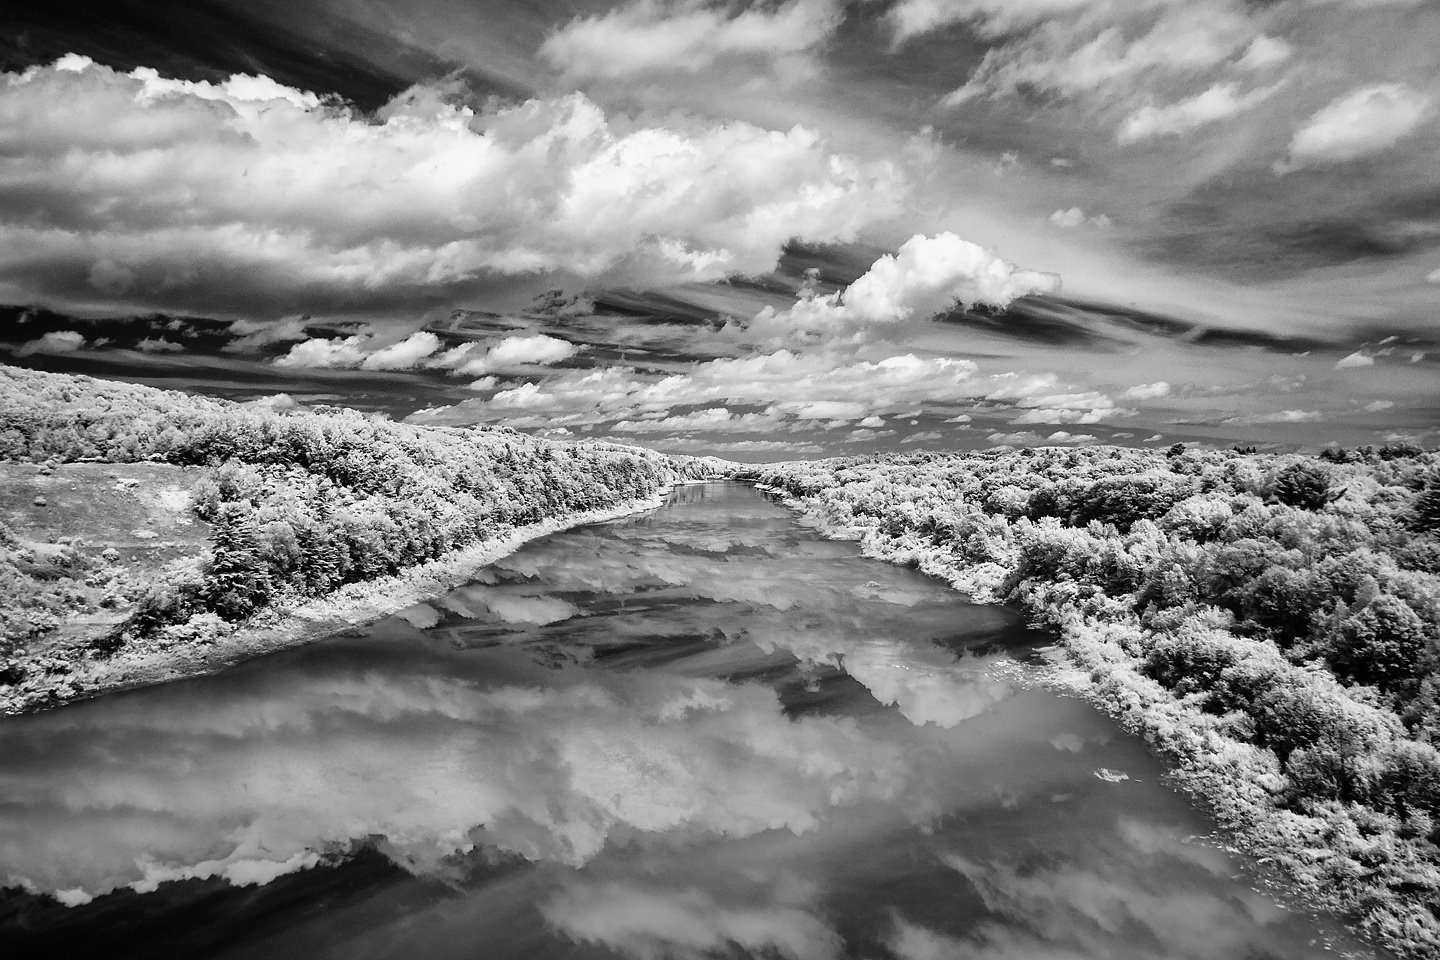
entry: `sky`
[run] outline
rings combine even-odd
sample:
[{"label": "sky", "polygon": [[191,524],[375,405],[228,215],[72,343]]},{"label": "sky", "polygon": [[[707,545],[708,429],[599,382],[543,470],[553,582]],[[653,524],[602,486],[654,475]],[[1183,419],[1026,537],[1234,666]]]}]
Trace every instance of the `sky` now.
[{"label": "sky", "polygon": [[1429,0],[512,0],[115,0],[101,7],[54,0],[9,5],[0,35],[0,362],[124,379],[284,407],[337,403],[426,424],[501,424],[555,438],[600,437],[740,460],[1054,444],[1237,444],[1277,450],[1440,440],[1440,3]]}]

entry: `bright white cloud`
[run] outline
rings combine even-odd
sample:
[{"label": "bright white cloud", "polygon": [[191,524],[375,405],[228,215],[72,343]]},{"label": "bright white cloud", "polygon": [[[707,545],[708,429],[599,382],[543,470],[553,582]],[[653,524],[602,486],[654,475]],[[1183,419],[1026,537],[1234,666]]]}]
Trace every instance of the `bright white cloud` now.
[{"label": "bright white cloud", "polygon": [[228,352],[248,352],[271,344],[303,340],[307,338],[305,327],[307,319],[302,317],[293,317],[269,323],[243,319],[233,322],[229,328],[229,332],[236,337],[222,349]]},{"label": "bright white cloud", "polygon": [[413,368],[424,358],[434,353],[440,346],[439,338],[431,332],[419,331],[398,342],[371,353],[362,360],[360,367],[366,370],[401,370]]},{"label": "bright white cloud", "polygon": [[1084,210],[1078,206],[1054,211],[1049,218],[1049,222],[1058,227],[1066,229],[1077,227],[1086,223],[1099,228],[1108,228],[1113,224],[1109,216],[1103,214],[1087,217]]},{"label": "bright white cloud", "polygon": [[526,336],[508,336],[488,348],[480,343],[467,343],[447,351],[435,358],[430,366],[449,369],[460,375],[481,375],[493,372],[520,371],[530,368],[561,362],[577,354],[580,348],[565,340],[541,334]]},{"label": "bright white cloud", "polygon": [[153,353],[180,352],[184,350],[184,346],[179,343],[162,338],[145,338],[137,342],[136,347],[140,352]]},{"label": "bright white cloud", "polygon": [[1290,144],[1288,164],[1278,169],[1346,162],[1386,151],[1417,130],[1430,114],[1431,98],[1402,84],[1388,83],[1361,88],[1335,100],[1317,112],[1294,136]]},{"label": "bright white cloud", "polygon": [[1147,105],[1138,109],[1125,118],[1117,132],[1117,140],[1121,143],[1130,143],[1162,136],[1180,136],[1222,119],[1247,111],[1270,97],[1280,88],[1280,83],[1241,94],[1237,83],[1216,83],[1195,96],[1164,106]]},{"label": "bright white cloud", "polygon": [[570,78],[611,79],[639,73],[699,72],[723,57],[781,59],[801,56],[827,41],[844,18],[837,0],[796,0],[772,6],[759,4],[739,9],[721,4],[708,4],[700,0],[639,0],[597,16],[577,17],[548,36],[540,48],[539,55]]},{"label": "bright white cloud", "polygon": [[1334,366],[1338,369],[1361,367],[1374,365],[1375,361],[1374,357],[1366,354],[1362,351],[1357,351],[1337,360]]},{"label": "bright white cloud", "polygon": [[801,126],[775,132],[741,122],[708,125],[679,118],[662,127],[609,116],[581,94],[529,102],[479,114],[433,95],[400,97],[375,117],[362,116],[261,77],[236,77],[218,84],[167,79],[143,67],[127,74],[71,57],[60,64],[0,76],[0,150],[7,158],[0,210],[32,208],[35,195],[63,196],[67,219],[52,224],[27,217],[0,217],[0,278],[35,295],[73,293],[78,277],[110,296],[139,302],[212,307],[244,296],[247,306],[404,298],[458,289],[492,275],[560,271],[640,285],[767,271],[787,240],[848,241],[867,223],[899,212],[907,178],[896,163],[869,163],[831,151],[819,135]]},{"label": "bright white cloud", "polygon": [[1172,391],[1172,385],[1166,381],[1157,381],[1153,383],[1133,385],[1124,391],[1123,396],[1128,399],[1143,400],[1161,399],[1170,395]]},{"label": "bright white cloud", "polygon": [[981,303],[1003,306],[1019,296],[1057,291],[1061,284],[1058,275],[1018,268],[981,246],[946,232],[931,236],[916,235],[904,243],[895,255],[886,254],[875,261],[867,272],[843,290],[826,296],[807,296],[783,312],[767,307],[753,320],[753,329],[766,333],[781,333],[794,330],[839,332],[851,328],[928,319],[957,305]]},{"label": "bright white cloud", "polygon": [[354,335],[349,337],[329,339],[317,338],[293,345],[287,354],[276,358],[273,362],[276,366],[300,368],[358,368],[368,355],[366,347],[374,339],[367,335]]},{"label": "bright white cloud", "polygon": [[70,353],[84,348],[87,344],[86,338],[77,331],[52,331],[21,345],[16,352],[18,356],[26,356],[38,353],[47,354]]}]

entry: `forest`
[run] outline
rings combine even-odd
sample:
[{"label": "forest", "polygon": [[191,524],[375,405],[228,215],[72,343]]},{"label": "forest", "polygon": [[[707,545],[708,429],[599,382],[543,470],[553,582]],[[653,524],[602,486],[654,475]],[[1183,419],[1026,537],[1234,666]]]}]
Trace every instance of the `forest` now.
[{"label": "forest", "polygon": [[[537,521],[651,498],[674,481],[713,474],[716,463],[608,443],[544,441],[506,429],[467,429],[415,426],[339,408],[282,411],[85,377],[0,367],[0,461],[42,464],[151,462],[203,468],[193,496],[193,513],[211,529],[208,557],[153,584],[124,582],[101,603],[129,612],[123,623],[93,644],[92,655],[106,655],[159,631],[190,625],[195,636],[248,618],[279,598],[322,597],[340,586],[392,574]],[[0,526],[0,653],[0,683],[15,682],[24,674],[23,653],[40,647],[67,613],[86,612],[84,584],[108,573],[102,551],[59,547],[41,562],[21,544],[18,532]]]},{"label": "forest", "polygon": [[1173,765],[1175,782],[1208,808],[1239,845],[1264,858],[1315,901],[1337,911],[1404,956],[1436,956],[1440,945],[1440,580],[1440,455],[1401,443],[1377,448],[1325,451],[1320,457],[1174,448],[1153,451],[1111,447],[1004,449],[954,456],[922,454],[781,464],[751,469],[742,475],[772,489],[832,536],[861,540],[867,552],[944,578],[977,600],[1012,603],[1052,629],[1083,672],[1075,686],[1148,742]]}]

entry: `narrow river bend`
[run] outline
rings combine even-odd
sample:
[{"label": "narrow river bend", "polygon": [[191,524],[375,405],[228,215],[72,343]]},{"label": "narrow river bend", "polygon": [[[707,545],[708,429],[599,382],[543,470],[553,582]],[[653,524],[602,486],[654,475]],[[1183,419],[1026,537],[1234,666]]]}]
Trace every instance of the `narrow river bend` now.
[{"label": "narrow river bend", "polygon": [[[1201,837],[1210,827],[1166,786],[1146,749],[1084,703],[1026,682],[1044,638],[1006,609],[968,604],[941,583],[858,555],[856,545],[823,541],[749,487],[730,483],[680,488],[658,512],[538,540],[487,570],[480,581],[351,635],[254,661],[221,675],[157,687],[0,722],[0,875],[0,956],[407,958],[681,957],[928,958],[1295,958],[1342,952],[1377,957],[1328,922],[1283,907],[1251,886],[1244,863]],[[17,885],[57,894],[68,906],[17,891]]]}]

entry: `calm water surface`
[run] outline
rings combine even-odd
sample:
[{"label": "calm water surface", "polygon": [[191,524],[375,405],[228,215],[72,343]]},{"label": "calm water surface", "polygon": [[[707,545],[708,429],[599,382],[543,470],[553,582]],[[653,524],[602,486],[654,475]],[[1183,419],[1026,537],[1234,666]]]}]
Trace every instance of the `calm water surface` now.
[{"label": "calm water surface", "polygon": [[339,958],[729,957],[832,958],[1297,958],[1343,952],[1378,957],[1325,921],[1282,907],[1248,882],[1245,863],[1202,838],[1209,826],[1167,788],[1147,751],[1082,702],[1035,687],[1036,649],[1048,641],[1001,608],[969,605],[941,584],[818,538],[746,485],[684,487],[653,514],[549,537],[498,563],[477,582],[352,635],[252,662],[225,674],[106,698],[0,724],[0,881],[53,893],[70,906],[15,891],[0,896],[0,956]]}]

